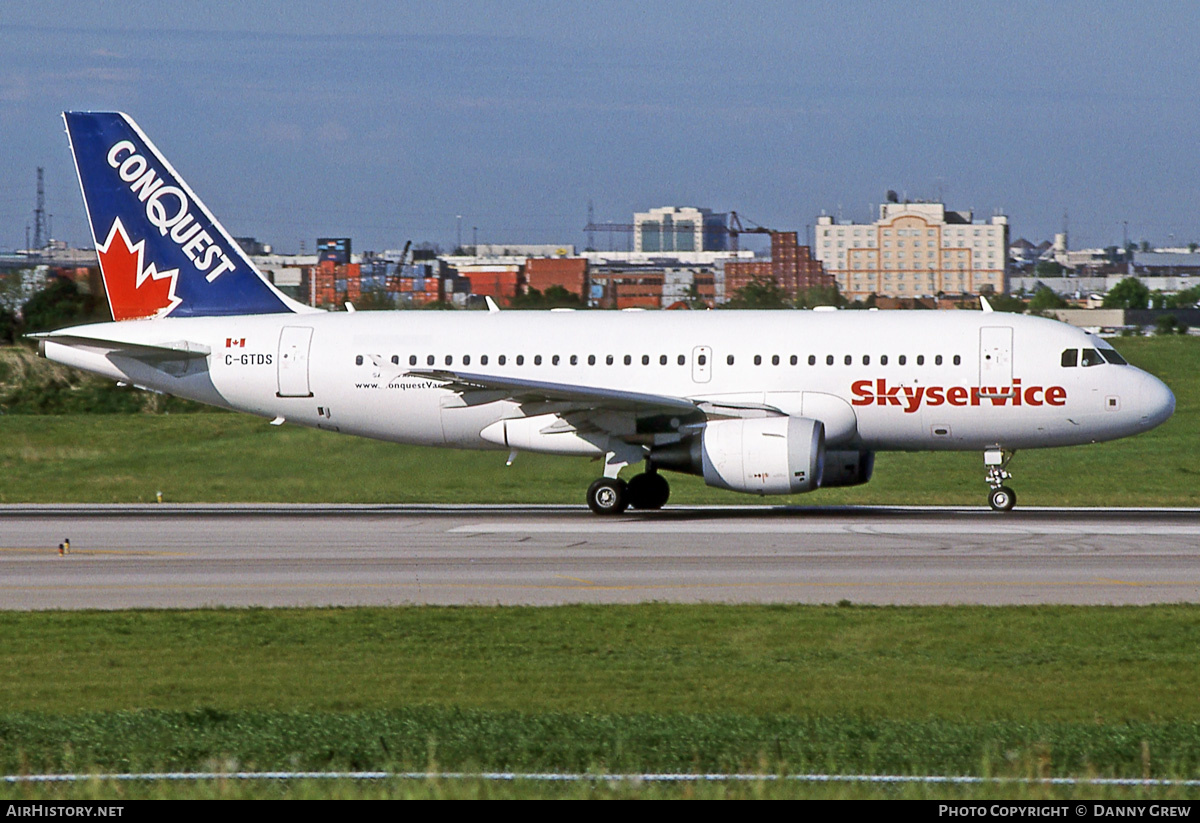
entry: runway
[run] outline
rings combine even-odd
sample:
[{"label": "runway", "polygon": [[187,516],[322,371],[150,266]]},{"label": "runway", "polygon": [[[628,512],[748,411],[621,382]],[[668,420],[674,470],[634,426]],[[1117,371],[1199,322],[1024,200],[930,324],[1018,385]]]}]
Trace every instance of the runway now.
[{"label": "runway", "polygon": [[[864,507],[669,507],[662,511],[598,519],[581,507],[146,505],[142,506],[0,506],[0,608],[13,610],[255,606],[688,602],[935,604],[1134,604],[1200,601],[1200,509],[1126,510],[1019,509],[1005,515],[979,509]],[[59,557],[58,544],[69,538],[70,553]]]}]

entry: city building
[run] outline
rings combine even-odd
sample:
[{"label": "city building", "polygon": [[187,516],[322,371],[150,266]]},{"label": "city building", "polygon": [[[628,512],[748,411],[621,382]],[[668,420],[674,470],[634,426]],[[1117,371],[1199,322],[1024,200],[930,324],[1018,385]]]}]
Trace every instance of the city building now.
[{"label": "city building", "polygon": [[728,246],[727,214],[689,207],[662,207],[634,215],[634,251],[642,253],[716,251],[726,251]]},{"label": "city building", "polygon": [[766,261],[729,261],[724,264],[725,280],[725,294],[730,298],[736,297],[737,292],[754,280],[772,280],[790,298],[794,298],[801,292],[812,288],[831,287],[836,283],[834,276],[826,273],[821,262],[813,258],[810,247],[798,245],[797,232],[773,232],[769,233],[771,238],[771,259]]},{"label": "city building", "polygon": [[693,308],[712,307],[725,301],[723,279],[719,268],[699,267],[676,267],[664,269],[661,302],[661,307],[665,309],[678,308]]},{"label": "city building", "polygon": [[888,202],[879,206],[879,219],[869,224],[835,221],[833,217],[821,216],[817,220],[814,255],[835,278],[843,295],[849,299],[862,299],[872,295],[905,297],[944,294],[1002,293],[1007,290],[1009,231],[1007,215],[996,215],[986,222],[973,220],[971,211],[949,211],[940,203],[910,203]]},{"label": "city building", "polygon": [[584,258],[567,257],[561,258],[549,257],[527,258],[525,266],[526,287],[544,293],[549,289],[557,286],[576,296],[583,298],[588,295],[588,261]]}]

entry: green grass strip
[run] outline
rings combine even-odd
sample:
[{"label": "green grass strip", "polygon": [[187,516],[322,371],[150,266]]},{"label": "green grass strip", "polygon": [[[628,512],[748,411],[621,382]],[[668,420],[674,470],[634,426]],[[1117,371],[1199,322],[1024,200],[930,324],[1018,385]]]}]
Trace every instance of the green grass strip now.
[{"label": "green grass strip", "polygon": [[558,772],[802,773],[988,775],[1031,777],[1082,775],[1125,777],[1194,777],[1200,773],[1200,724],[1189,722],[1096,724],[1023,722],[895,721],[846,717],[816,718],[715,714],[575,714],[414,708],[356,713],[221,712],[216,710],[117,712],[68,716],[33,714],[0,715],[0,768],[4,773],[285,770],[420,770]]},{"label": "green grass strip", "polygon": [[1195,699],[1195,650],[1200,642],[1200,607],[955,607],[649,605],[611,606],[57,612],[0,614],[0,770],[16,772],[283,769],[374,769],[832,772],[1019,776],[1196,777],[1200,772],[1200,704]]},{"label": "green grass strip", "polygon": [[902,719],[1036,720],[1050,722],[1200,721],[1200,701],[1195,700],[1196,650],[1200,645],[1200,606],[1104,607],[871,607],[647,604],[611,606],[237,610],[0,613],[0,705],[5,712],[89,712],[133,709],[350,712],[411,706],[570,713],[728,713],[752,715],[857,716]]}]

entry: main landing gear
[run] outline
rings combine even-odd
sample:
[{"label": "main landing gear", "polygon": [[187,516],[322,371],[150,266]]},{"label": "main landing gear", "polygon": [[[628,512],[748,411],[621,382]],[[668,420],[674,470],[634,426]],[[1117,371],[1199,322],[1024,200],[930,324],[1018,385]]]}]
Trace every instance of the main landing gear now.
[{"label": "main landing gear", "polygon": [[984,462],[987,469],[986,481],[990,488],[989,497],[989,504],[994,511],[1009,511],[1014,507],[1016,500],[1016,494],[1012,489],[1004,485],[1004,481],[1013,476],[1005,469],[1013,456],[1013,452],[1006,452],[1000,449],[993,449],[984,452]]},{"label": "main landing gear", "polygon": [[669,498],[670,491],[668,482],[651,465],[647,471],[632,478],[628,483],[618,478],[603,477],[592,483],[587,492],[587,500],[589,507],[594,513],[602,515],[620,514],[629,506],[642,510],[652,510],[662,508]]}]

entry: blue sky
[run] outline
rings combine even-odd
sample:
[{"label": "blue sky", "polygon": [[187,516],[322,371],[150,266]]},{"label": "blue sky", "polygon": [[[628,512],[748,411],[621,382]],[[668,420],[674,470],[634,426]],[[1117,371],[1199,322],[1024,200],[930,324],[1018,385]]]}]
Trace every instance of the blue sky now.
[{"label": "blue sky", "polygon": [[1185,3],[1012,3],[460,2],[263,3],[51,2],[0,8],[0,250],[23,246],[34,203],[35,167],[43,165],[55,236],[80,245],[89,239],[59,113],[67,108],[124,110],[133,116],[233,234],[256,236],[287,252],[322,235],[350,235],[357,250],[395,248],[408,239],[454,245],[459,214],[466,242],[476,226],[479,242],[584,242],[587,202],[593,200],[597,219],[628,222],[632,212],[670,203],[733,210],[765,226],[803,231],[823,211],[863,221],[888,189],[988,215],[999,209],[1010,215],[1014,237],[1049,238],[1069,215],[1073,247],[1118,243],[1127,220],[1130,239],[1157,243],[1200,241],[1200,37],[1200,7]]}]

